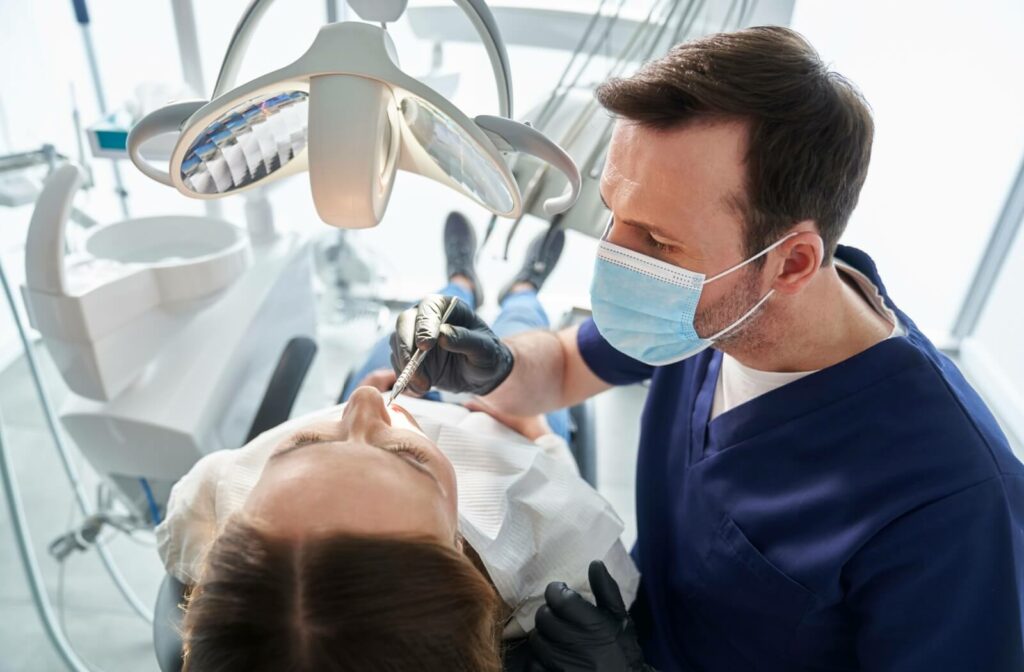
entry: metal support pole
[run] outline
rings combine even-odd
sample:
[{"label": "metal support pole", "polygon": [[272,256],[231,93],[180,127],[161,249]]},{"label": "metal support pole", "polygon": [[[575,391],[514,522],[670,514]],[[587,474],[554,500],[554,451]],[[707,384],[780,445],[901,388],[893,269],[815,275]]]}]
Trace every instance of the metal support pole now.
[{"label": "metal support pole", "polygon": [[171,0],[171,5],[176,38],[184,81],[198,98],[203,98],[206,94],[206,88],[202,68],[202,62],[198,42],[198,37],[194,9],[192,0]]},{"label": "metal support pole", "polygon": [[[338,0],[326,0],[326,17],[327,23],[336,23],[341,19],[338,11]],[[346,0],[342,0],[343,3]]]},{"label": "metal support pole", "polygon": [[[75,13],[76,19],[80,26],[91,76],[95,91],[100,114],[105,117],[108,111],[106,99],[100,75],[94,46],[91,35],[89,14],[84,0],[71,0]],[[123,216],[127,219],[130,215],[127,200],[127,194],[117,161],[111,161],[111,166]]]},{"label": "metal support pole", "polygon": [[0,151],[9,152],[14,149],[13,143],[10,132],[9,124],[4,105],[2,96],[0,96]]},{"label": "metal support pole", "polygon": [[1005,263],[1024,218],[1024,162],[1023,160],[1017,174],[975,273],[952,330],[953,339],[957,343],[972,335],[979,321],[984,308]]}]

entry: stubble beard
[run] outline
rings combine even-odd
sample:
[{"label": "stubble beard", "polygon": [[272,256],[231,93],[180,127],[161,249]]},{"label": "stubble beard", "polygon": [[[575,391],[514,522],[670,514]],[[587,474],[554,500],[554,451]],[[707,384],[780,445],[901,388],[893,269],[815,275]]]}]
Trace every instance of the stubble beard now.
[{"label": "stubble beard", "polygon": [[[694,325],[697,332],[702,338],[707,338],[730,326],[744,315],[764,297],[760,287],[761,267],[749,267],[740,270],[743,276],[736,289],[701,311],[695,316]],[[748,354],[763,351],[769,344],[768,337],[771,315],[765,311],[771,302],[769,298],[741,323],[714,341],[711,347],[729,353],[741,351]]]}]

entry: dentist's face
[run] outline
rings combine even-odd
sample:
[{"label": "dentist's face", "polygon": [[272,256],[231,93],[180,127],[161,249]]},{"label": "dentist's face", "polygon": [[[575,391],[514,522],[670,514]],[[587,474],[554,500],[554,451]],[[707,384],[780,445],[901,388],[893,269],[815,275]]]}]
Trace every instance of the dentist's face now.
[{"label": "dentist's face", "polygon": [[[614,217],[608,241],[662,261],[711,276],[744,260],[744,218],[739,207],[746,190],[746,126],[740,122],[695,123],[668,130],[656,130],[628,121],[618,121],[614,130],[601,183],[601,196]],[[705,286],[696,312],[695,327],[700,335],[707,336],[729,325],[759,300],[769,289],[771,280],[751,265]]]},{"label": "dentist's face", "polygon": [[449,460],[422,432],[410,414],[398,407],[386,408],[380,392],[367,386],[355,390],[339,418],[311,423],[301,428],[276,447],[242,510],[273,533],[289,537],[343,533],[396,537],[430,537],[450,546],[457,543],[457,496],[455,472]]}]

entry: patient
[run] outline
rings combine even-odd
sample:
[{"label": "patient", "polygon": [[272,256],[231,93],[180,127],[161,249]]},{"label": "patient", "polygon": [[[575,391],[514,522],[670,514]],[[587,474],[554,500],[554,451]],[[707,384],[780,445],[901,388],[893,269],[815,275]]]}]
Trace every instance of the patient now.
[{"label": "patient", "polygon": [[184,622],[187,669],[193,672],[240,670],[499,670],[502,638],[529,632],[548,581],[561,579],[587,594],[586,569],[591,558],[603,558],[629,601],[635,594],[639,575],[618,539],[623,525],[609,505],[580,478],[567,446],[543,418],[513,418],[498,414],[480,401],[462,406],[406,397],[388,409],[378,388],[388,387],[388,374],[368,367],[365,381],[377,386],[356,388],[346,404],[296,419],[265,433],[239,450],[218,452],[205,457],[174,487],[165,521],[157,530],[161,556],[170,573],[193,588]]}]

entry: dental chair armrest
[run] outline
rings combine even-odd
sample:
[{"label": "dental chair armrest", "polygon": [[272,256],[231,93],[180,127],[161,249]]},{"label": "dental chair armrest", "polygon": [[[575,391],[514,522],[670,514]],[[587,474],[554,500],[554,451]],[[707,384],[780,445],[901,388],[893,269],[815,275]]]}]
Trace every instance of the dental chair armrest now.
[{"label": "dental chair armrest", "polygon": [[[593,487],[597,489],[597,476],[596,403],[594,398],[589,398],[568,409],[571,423],[569,446],[582,478]],[[563,315],[558,322],[557,329],[561,330],[581,323],[590,316],[590,312],[579,308],[572,308]]]},{"label": "dental chair armrest", "polygon": [[251,441],[263,432],[279,425],[288,420],[302,384],[317,351],[317,345],[312,339],[305,337],[295,337],[290,340],[284,348],[264,394],[263,399],[251,426],[246,442]]},{"label": "dental chair armrest", "polygon": [[542,133],[528,125],[503,117],[488,115],[478,115],[473,121],[490,137],[500,151],[516,151],[532,155],[560,170],[566,177],[569,183],[565,191],[559,196],[548,199],[543,206],[544,212],[549,216],[564,212],[574,205],[579,197],[581,186],[581,178],[579,170],[572,158],[559,146]]},{"label": "dental chair armrest", "polygon": [[502,668],[503,672],[535,672],[541,668],[535,667],[528,642],[528,636],[516,639],[502,641]]},{"label": "dental chair armrest", "polygon": [[183,652],[180,628],[184,613],[180,606],[184,602],[187,586],[168,574],[164,578],[160,586],[154,611],[153,630],[154,652],[161,672],[180,672],[183,665]]},{"label": "dental chair armrest", "polygon": [[569,414],[572,421],[570,448],[582,478],[593,487],[597,488],[596,424],[596,407],[593,398],[586,400],[575,406],[569,408]]}]

